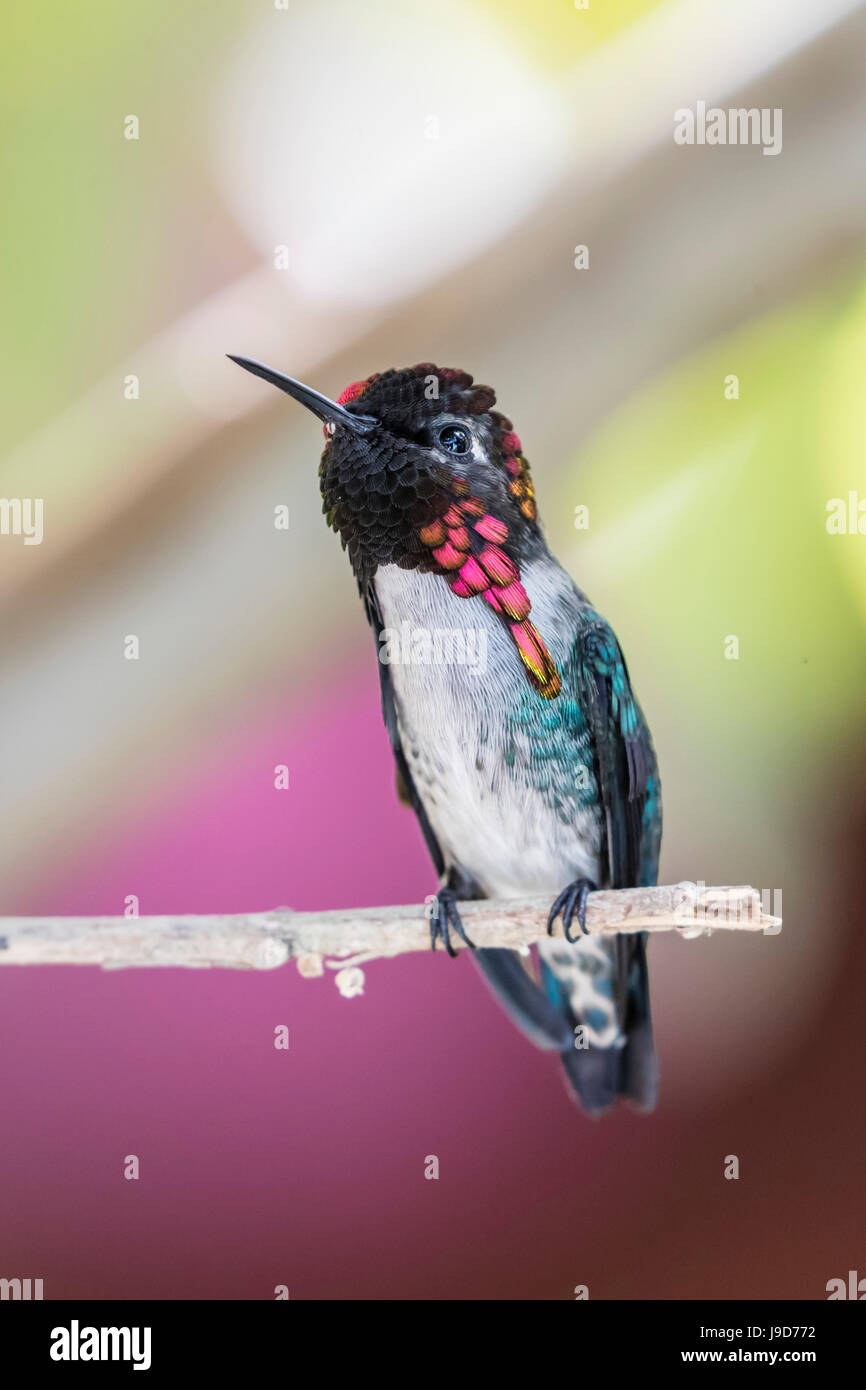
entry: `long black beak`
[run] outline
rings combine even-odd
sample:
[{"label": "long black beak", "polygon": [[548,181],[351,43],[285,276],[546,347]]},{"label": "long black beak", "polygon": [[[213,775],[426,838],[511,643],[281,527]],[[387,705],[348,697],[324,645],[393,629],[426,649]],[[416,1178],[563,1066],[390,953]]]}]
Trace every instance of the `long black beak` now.
[{"label": "long black beak", "polygon": [[246,370],[279,388],[310,410],[322,421],[344,425],[356,433],[367,434],[379,424],[375,417],[355,414],[304,384],[275,370],[256,360],[227,353],[230,359]]}]

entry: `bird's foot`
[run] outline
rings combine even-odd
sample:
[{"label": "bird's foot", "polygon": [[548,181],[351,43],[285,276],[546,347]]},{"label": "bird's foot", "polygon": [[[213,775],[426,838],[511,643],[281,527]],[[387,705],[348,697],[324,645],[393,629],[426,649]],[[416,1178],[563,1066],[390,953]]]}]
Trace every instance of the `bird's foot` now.
[{"label": "bird's foot", "polygon": [[442,888],[430,901],[428,910],[430,923],[431,946],[434,951],[437,945],[437,940],[441,938],[449,956],[456,957],[458,953],[451,943],[450,931],[452,927],[460,939],[470,948],[475,949],[474,944],[465,932],[457,906],[458,896],[454,890],[449,888]]},{"label": "bird's foot", "polygon": [[596,891],[597,885],[586,877],[576,879],[556,898],[549,913],[547,925],[548,935],[552,934],[556,918],[561,914],[565,939],[571,943],[578,939],[571,934],[572,921],[576,915],[582,934],[588,934],[585,922],[587,898],[590,892]]}]

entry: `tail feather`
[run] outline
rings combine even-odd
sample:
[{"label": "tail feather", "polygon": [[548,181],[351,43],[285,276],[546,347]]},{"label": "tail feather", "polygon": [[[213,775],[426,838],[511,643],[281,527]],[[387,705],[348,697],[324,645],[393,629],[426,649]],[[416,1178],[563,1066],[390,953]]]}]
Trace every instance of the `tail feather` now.
[{"label": "tail feather", "polygon": [[539,946],[543,979],[549,997],[568,1018],[573,1030],[572,1044],[560,1053],[567,1080],[583,1107],[592,1114],[603,1113],[621,1096],[643,1110],[651,1110],[657,1101],[658,1071],[652,1035],[645,933],[620,936],[611,941],[590,937],[573,945],[557,940]]},{"label": "tail feather", "polygon": [[585,1111],[600,1115],[622,1096],[644,1111],[653,1109],[657,1100],[658,1070],[652,1035],[645,933],[623,935],[610,939],[589,936],[571,945],[558,937],[538,945],[543,989],[533,978],[520,956],[504,949],[478,949],[472,956],[511,1019],[535,1046],[559,1053],[569,1085]]},{"label": "tail feather", "polygon": [[602,1114],[612,1106],[620,1093],[619,1054],[613,1049],[604,1049],[591,1046],[584,1051],[580,1051],[573,1047],[560,1053],[567,1081],[582,1106],[589,1114],[596,1115]]},{"label": "tail feather", "polygon": [[646,934],[642,933],[634,941],[627,959],[626,1015],[624,1029],[626,1041],[621,1064],[621,1093],[642,1110],[654,1110],[658,1095],[658,1064],[653,1039],[646,944]]},{"label": "tail feather", "polygon": [[513,1022],[536,1047],[560,1052],[571,1045],[573,1035],[568,1020],[533,980],[521,963],[521,958],[511,950],[496,948],[483,948],[473,952],[473,959],[498,997],[499,1001]]}]

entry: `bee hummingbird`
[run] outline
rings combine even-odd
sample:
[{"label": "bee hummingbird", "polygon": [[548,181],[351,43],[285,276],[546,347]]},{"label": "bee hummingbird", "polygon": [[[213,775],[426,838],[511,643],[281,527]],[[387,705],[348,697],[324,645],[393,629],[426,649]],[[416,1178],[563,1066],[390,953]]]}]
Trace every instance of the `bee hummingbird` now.
[{"label": "bee hummingbird", "polygon": [[[614,632],[551,554],[538,521],[531,471],[511,422],[495,409],[495,393],[465,372],[426,363],[373,375],[348,387],[336,402],[254,360],[232,357],[239,365],[287,393],[324,421],[326,443],[319,469],[324,513],[348,554],[377,644],[383,715],[396,764],[398,794],[415,812],[440,880],[430,916],[431,940],[455,956],[452,932],[470,946],[457,906],[462,899],[550,894],[548,938],[537,947],[538,963],[505,949],[472,949],[473,957],[513,1021],[534,1044],[559,1053],[569,1085],[587,1111],[600,1114],[620,1096],[649,1110],[657,1096],[657,1066],[652,1039],[645,934],[623,934],[610,939],[585,934],[585,911],[590,890],[655,884],[661,837],[660,785],[652,742]],[[413,638],[386,660],[382,644],[396,631]],[[550,934],[560,917],[565,937]],[[472,664],[458,659],[469,649],[476,655]]]}]

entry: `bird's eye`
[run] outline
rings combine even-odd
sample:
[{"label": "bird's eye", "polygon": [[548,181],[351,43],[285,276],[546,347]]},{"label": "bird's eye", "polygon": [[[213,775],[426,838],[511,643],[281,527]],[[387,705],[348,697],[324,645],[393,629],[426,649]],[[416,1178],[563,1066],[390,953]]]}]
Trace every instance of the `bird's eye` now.
[{"label": "bird's eye", "polygon": [[441,447],[452,454],[461,455],[469,452],[471,445],[471,437],[468,430],[458,425],[448,424],[439,431],[438,440]]}]

